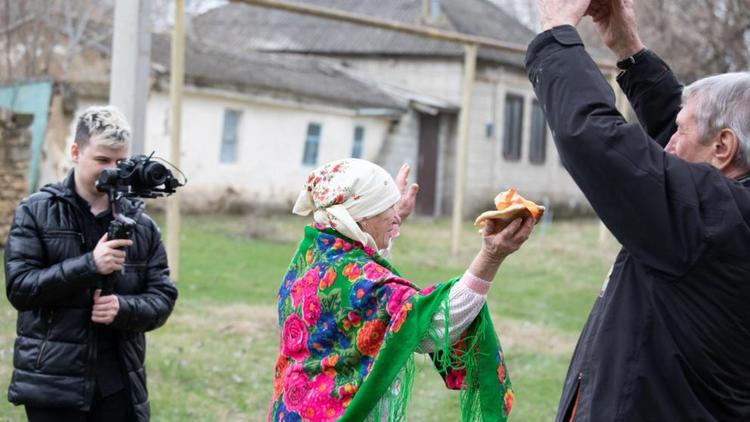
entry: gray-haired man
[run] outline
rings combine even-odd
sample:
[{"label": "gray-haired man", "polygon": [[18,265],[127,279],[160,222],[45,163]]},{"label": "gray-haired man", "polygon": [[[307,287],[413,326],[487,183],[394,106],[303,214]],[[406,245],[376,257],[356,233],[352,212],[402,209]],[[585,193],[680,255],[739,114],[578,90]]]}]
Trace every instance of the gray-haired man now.
[{"label": "gray-haired man", "polygon": [[[117,160],[127,158],[130,135],[129,126],[122,114],[112,106],[88,108],[78,119],[71,151],[74,167],[62,182],[45,186],[41,191],[23,200],[16,211],[5,251],[6,290],[9,301],[18,311],[17,336],[14,351],[14,370],[8,393],[10,402],[25,405],[29,421],[93,421],[149,420],[149,408],[144,365],[145,353],[145,332],[163,325],[173,309],[178,292],[170,279],[166,256],[157,226],[143,211],[142,201],[122,199],[119,205],[122,214],[137,221],[132,240],[107,240],[107,230],[112,217],[107,194],[96,190],[95,183],[102,170],[114,167]],[[104,277],[114,277],[114,293],[102,297],[98,288]]]},{"label": "gray-haired man", "polygon": [[[526,68],[554,135],[561,159],[604,223],[623,246],[584,328],[569,367],[556,421],[750,421],[750,223],[750,74],[746,72],[720,75],[698,81],[683,89],[664,61],[643,46],[637,34],[632,0],[538,0],[544,30],[528,47]],[[591,15],[605,43],[617,54],[623,71],[617,79],[639,117],[640,124],[626,122],[615,108],[613,91],[585,50],[574,27],[586,13]]]}]

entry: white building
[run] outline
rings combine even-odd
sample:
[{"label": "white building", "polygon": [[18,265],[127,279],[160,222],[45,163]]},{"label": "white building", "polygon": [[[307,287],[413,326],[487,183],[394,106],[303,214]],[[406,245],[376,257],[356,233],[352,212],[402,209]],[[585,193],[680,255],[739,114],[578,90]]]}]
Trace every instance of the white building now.
[{"label": "white building", "polygon": [[[417,209],[423,215],[447,214],[452,210],[456,132],[461,96],[463,49],[461,45],[329,20],[239,4],[230,4],[209,11],[193,20],[192,35],[203,43],[233,54],[261,53],[291,57],[314,57],[336,65],[343,72],[399,100],[406,108],[376,154],[376,161],[394,173],[405,160],[413,165],[417,182],[421,186]],[[585,200],[561,164],[524,69],[522,55],[480,49],[471,112],[468,171],[465,210],[485,209],[496,193],[515,186],[527,197],[565,207],[585,207]],[[523,44],[531,40],[535,34],[489,1],[480,0],[312,0],[307,3],[380,18],[435,26],[443,29]],[[287,165],[294,169],[300,161],[289,160]]]},{"label": "white building", "polygon": [[[413,177],[420,185],[417,210],[421,215],[444,215],[452,212],[456,130],[460,108],[463,55],[462,45],[318,18],[240,4],[230,4],[210,10],[192,20],[187,43],[181,165],[189,180],[183,196],[189,207],[200,209],[225,208],[235,203],[289,208],[310,170],[325,162],[354,155],[377,162],[394,174],[404,161],[413,165]],[[489,206],[496,192],[515,186],[527,198],[554,205],[558,211],[567,208],[587,208],[586,202],[560,162],[524,70],[522,55],[480,49],[471,112],[466,201],[467,215]],[[436,26],[443,29],[523,44],[534,38],[532,32],[488,0],[308,0],[309,3],[392,20]],[[146,149],[165,157],[169,149],[168,118],[169,38],[155,34],[152,41],[152,83],[146,114]],[[78,111],[90,104],[106,102],[107,89],[98,76],[94,85],[77,80]]]}]

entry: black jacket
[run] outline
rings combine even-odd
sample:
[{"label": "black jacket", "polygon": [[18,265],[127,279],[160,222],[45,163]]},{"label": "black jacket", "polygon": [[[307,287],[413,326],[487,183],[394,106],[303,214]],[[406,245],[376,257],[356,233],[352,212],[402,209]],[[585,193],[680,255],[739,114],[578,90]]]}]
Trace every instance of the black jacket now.
[{"label": "black jacket", "polygon": [[[103,277],[96,272],[92,252],[98,239],[87,239],[82,228],[84,212],[76,201],[71,186],[72,171],[64,182],[47,186],[24,200],[16,210],[5,251],[6,291],[9,301],[18,310],[17,333],[14,349],[14,370],[7,395],[12,403],[35,406],[73,408],[87,411],[91,406],[95,384],[95,376],[97,325],[91,322],[93,292]],[[172,311],[178,292],[169,277],[166,255],[157,226],[143,211],[142,201],[122,200],[123,214],[135,219],[137,223],[132,246],[128,248],[123,273],[117,272],[114,293],[119,296],[120,309],[113,323],[120,361],[126,374],[126,382],[137,421],[149,420],[149,407],[144,365],[145,351],[145,332],[163,325]]]},{"label": "black jacket", "polygon": [[528,73],[552,131],[562,161],[605,225],[623,246],[591,312],[579,340],[567,374],[557,418],[561,422],[578,390],[579,396],[575,421],[750,421],[750,181],[730,180],[710,165],[689,163],[662,150],[674,130],[674,119],[680,107],[681,87],[666,65],[651,53],[619,78],[643,125],[627,123],[615,108],[614,93],[585,50],[575,28],[564,25],[538,35],[528,48],[526,63]]}]

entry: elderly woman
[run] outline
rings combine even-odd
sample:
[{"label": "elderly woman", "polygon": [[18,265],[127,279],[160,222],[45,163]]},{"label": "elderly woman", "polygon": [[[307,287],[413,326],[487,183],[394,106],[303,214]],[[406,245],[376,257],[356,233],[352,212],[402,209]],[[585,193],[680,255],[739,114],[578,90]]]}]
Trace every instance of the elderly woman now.
[{"label": "elderly woman", "polygon": [[403,278],[385,258],[401,222],[398,206],[403,193],[388,173],[379,166],[363,160],[347,159],[329,163],[312,172],[292,211],[303,216],[313,213],[314,224],[305,228],[305,234],[279,290],[278,311],[280,330],[280,353],[275,366],[274,392],[269,411],[269,421],[390,421],[403,420],[414,373],[414,352],[431,353],[436,367],[450,389],[464,389],[459,401],[463,420],[504,421],[509,413],[513,397],[502,354],[485,302],[490,283],[504,258],[519,248],[533,230],[533,219],[517,220],[501,231],[491,222],[484,227],[482,248],[464,274],[447,282],[422,289]]}]

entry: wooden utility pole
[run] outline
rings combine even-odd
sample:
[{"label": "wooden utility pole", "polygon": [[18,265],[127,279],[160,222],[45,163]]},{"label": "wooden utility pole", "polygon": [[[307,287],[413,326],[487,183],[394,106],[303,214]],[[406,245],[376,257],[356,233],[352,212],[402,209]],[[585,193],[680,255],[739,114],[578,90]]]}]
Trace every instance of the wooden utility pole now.
[{"label": "wooden utility pole", "polygon": [[112,59],[110,77],[109,103],[117,107],[125,116],[131,125],[132,133],[131,152],[137,154],[143,154],[145,150],[145,117],[149,86],[151,33],[150,32],[148,10],[143,0],[117,0],[115,8],[114,29],[112,44]]},{"label": "wooden utility pole", "polygon": [[[175,0],[175,8],[174,25],[172,33],[171,50],[170,95],[170,161],[175,167],[180,168],[181,121],[182,113],[182,96],[184,80],[184,50],[185,42],[184,19],[184,0]],[[180,208],[179,199],[181,193],[177,192],[168,198],[167,209],[167,251],[172,278],[178,281],[180,266]]]},{"label": "wooden utility pole", "polygon": [[474,44],[465,44],[462,90],[462,103],[459,118],[458,135],[456,145],[456,159],[455,163],[456,171],[454,190],[451,251],[454,256],[458,254],[461,236],[461,225],[463,218],[464,189],[465,189],[467,165],[467,157],[469,137],[470,108],[474,87],[478,46]]}]

